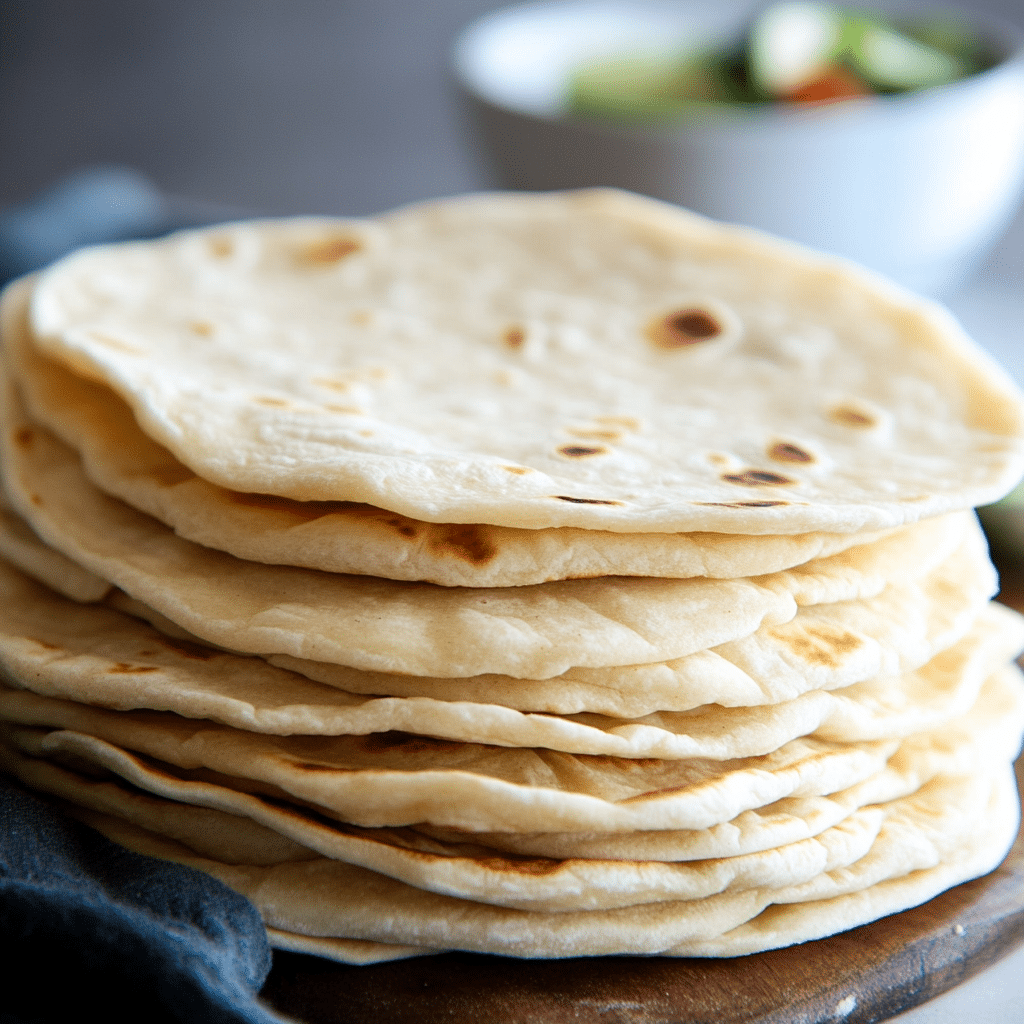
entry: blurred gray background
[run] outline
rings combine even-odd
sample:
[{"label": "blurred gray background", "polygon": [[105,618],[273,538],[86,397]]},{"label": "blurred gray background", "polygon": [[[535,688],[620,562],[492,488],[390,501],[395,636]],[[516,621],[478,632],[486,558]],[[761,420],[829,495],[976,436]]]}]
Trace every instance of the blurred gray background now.
[{"label": "blurred gray background", "polygon": [[[0,207],[21,201],[68,170],[92,162],[125,162],[142,170],[166,191],[245,212],[366,214],[410,201],[486,187],[490,180],[475,156],[448,68],[448,53],[457,30],[474,17],[505,4],[481,0],[0,0]],[[959,5],[1024,22],[1024,0],[960,0]]]},{"label": "blurred gray background", "polygon": [[364,214],[411,200],[475,189],[484,181],[470,154],[446,63],[455,32],[470,19],[501,4],[480,0],[16,0],[0,5],[0,206],[22,199],[66,171],[86,163],[113,161],[136,165],[169,192],[261,213],[319,212]]}]

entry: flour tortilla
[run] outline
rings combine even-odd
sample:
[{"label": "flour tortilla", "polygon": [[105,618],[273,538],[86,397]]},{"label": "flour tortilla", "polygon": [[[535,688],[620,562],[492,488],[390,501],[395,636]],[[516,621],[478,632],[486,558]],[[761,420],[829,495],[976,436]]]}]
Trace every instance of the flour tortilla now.
[{"label": "flour tortilla", "polygon": [[[690,859],[691,863],[654,864],[637,855],[610,860],[583,858],[571,852],[560,860],[501,856],[465,833],[441,842],[409,829],[359,829],[330,823],[292,807],[212,784],[178,779],[166,766],[150,764],[111,745],[69,732],[35,735],[37,730],[10,730],[5,766],[24,784],[100,812],[112,814],[185,844],[197,853],[230,863],[266,865],[314,859],[316,854],[375,870],[414,886],[495,905],[547,910],[604,909],[666,899],[696,899],[719,892],[754,887],[788,887],[851,864],[866,854],[886,821],[919,804],[925,791],[929,808],[963,798],[964,779],[985,776],[1006,763],[1004,742],[987,749],[974,736],[967,742],[973,756],[962,750],[945,759],[944,771],[883,802],[852,808],[842,820],[810,837],[743,854]],[[93,779],[39,757],[44,755],[94,771],[97,766],[114,772],[114,779]],[[910,754],[907,760],[919,769],[928,758]],[[139,790],[123,787],[124,778]],[[862,797],[871,787],[860,786]],[[895,775],[888,767],[881,775]]]},{"label": "flour tortilla", "polygon": [[[782,703],[814,689],[830,689],[879,676],[891,676],[914,670],[964,636],[997,586],[995,574],[981,546],[969,535],[964,546],[922,579],[894,582],[875,598],[802,607],[788,623],[765,626],[744,638],[665,662],[608,668],[577,667],[549,680],[517,680],[495,675],[448,679],[366,672],[284,655],[268,655],[270,663],[350,692],[497,704],[521,710],[571,715],[588,711],[623,718],[636,718],[658,711],[681,711],[712,702],[727,706],[753,706]],[[124,600],[114,591],[107,602],[167,630],[168,624],[144,606]]]},{"label": "flour tortilla", "polygon": [[[786,797],[825,795],[849,788],[877,773],[900,746],[894,739],[848,743],[806,737],[797,739],[764,756],[721,761],[694,758],[674,761],[573,755],[537,749],[500,748],[432,740],[398,733],[361,737],[269,737],[157,712],[114,712],[41,697],[23,691],[1,690],[0,718],[13,724],[74,731],[186,771],[213,771],[227,787],[282,797],[358,825],[373,827],[424,823],[487,832],[571,832],[707,828]],[[945,749],[963,744],[972,731],[985,732],[994,718],[1011,738],[1015,753],[1024,727],[1024,691],[1019,676],[1000,671],[986,684],[973,710],[938,730],[917,735],[903,742]]]},{"label": "flour tortilla", "polygon": [[1019,393],[943,310],[851,267],[747,230],[716,224],[667,205],[615,191],[482,195],[413,207],[374,221],[288,220],[219,226],[162,240],[82,250],[43,272],[32,295],[31,330],[38,348],[77,373],[110,386],[130,404],[142,429],[200,476],[225,488],[300,499],[360,501],[422,520],[536,528],[568,526],[630,532],[706,531],[768,534],[877,529],[995,500],[1021,477],[1024,410]]},{"label": "flour tortilla", "polygon": [[99,602],[113,590],[111,584],[85,569],[39,539],[22,519],[6,506],[0,496],[0,558],[5,559],[35,579],[68,598],[82,602]]},{"label": "flour tortilla", "polygon": [[267,935],[271,946],[275,949],[315,956],[353,965],[367,965],[442,953],[447,951],[423,947],[373,942],[360,940],[306,936],[268,926]]},{"label": "flour tortilla", "polygon": [[797,736],[810,734],[847,741],[899,737],[937,726],[971,707],[984,678],[1024,648],[1024,618],[998,605],[987,609],[967,636],[916,672],[874,680],[831,692],[813,690],[783,704],[729,709],[713,703],[687,713],[657,712],[639,719],[618,719],[591,713],[566,717],[523,713],[493,704],[417,698],[359,696],[320,685],[260,660],[175,642],[136,621],[105,609],[70,606],[0,565],[0,664],[12,685],[43,695],[116,709],[169,711],[191,718],[206,718],[244,730],[282,734],[331,735],[407,731],[441,738],[514,747],[542,747],[574,753],[667,758],[692,757],[735,758],[767,753]]},{"label": "flour tortilla", "polygon": [[[14,679],[31,676],[44,694],[74,698],[76,681],[87,677],[93,697],[101,692],[108,706],[141,706],[210,718],[254,731],[331,731],[330,719],[312,726],[318,714],[361,702],[355,694],[400,696],[568,715],[585,711],[620,718],[639,718],[657,711],[682,711],[711,702],[726,706],[753,706],[793,700],[812,689],[833,689],[865,679],[913,671],[965,636],[997,584],[977,534],[969,532],[965,546],[923,579],[889,585],[877,598],[801,608],[792,621],[720,647],[658,665],[572,670],[549,681],[524,681],[501,675],[454,679],[397,676],[274,656],[280,671],[247,657],[215,650],[149,607],[115,590],[103,602],[133,618],[70,605],[52,592],[32,584],[0,561],[0,662]],[[4,523],[26,535],[35,536],[13,514],[0,521],[0,547],[5,546]],[[35,560],[24,567],[50,585],[54,583]],[[347,692],[341,696],[298,678],[299,674]],[[34,546],[60,563],[65,558],[36,540]],[[136,665],[135,672],[111,671],[111,666]],[[143,628],[136,619],[152,623],[158,632]]]},{"label": "flour tortilla", "polygon": [[[0,753],[0,762],[23,783],[87,808],[116,816],[182,843],[200,854],[231,863],[270,865],[315,860],[317,855],[364,867],[418,888],[492,905],[553,912],[608,909],[669,900],[691,900],[754,888],[776,889],[810,881],[822,872],[848,867],[868,853],[887,819],[902,812],[901,805],[857,809],[840,824],[815,836],[783,847],[736,857],[679,863],[587,859],[549,860],[503,856],[468,843],[452,846],[423,839],[413,848],[391,832],[352,834],[329,828],[288,808],[263,814],[269,825],[257,832],[249,818],[177,801],[181,786],[171,799],[135,792],[114,781],[94,781],[75,772],[12,752]],[[223,805],[253,810],[252,800],[223,789],[213,795]],[[151,771],[140,778],[147,788],[164,780]],[[274,828],[285,828],[294,848],[281,849],[281,836]],[[961,796],[957,787],[947,787],[951,796]]]},{"label": "flour tortilla", "polygon": [[[919,737],[904,743],[880,771],[851,788],[825,797],[786,798],[707,829],[623,833],[534,834],[482,833],[425,825],[402,828],[365,828],[325,819],[292,802],[233,787],[227,779],[184,777],[172,767],[80,733],[11,726],[4,731],[11,750],[26,756],[9,767],[28,786],[71,799],[95,810],[118,814],[143,827],[183,842],[196,851],[235,863],[270,863],[310,857],[310,851],[383,870],[368,852],[386,844],[415,854],[493,858],[498,851],[520,858],[668,861],[675,862],[741,857],[786,846],[795,846],[843,823],[858,810],[907,797],[938,776],[966,776],[1011,759],[1019,740],[1012,718],[1009,723],[988,717],[979,732],[956,735],[954,746],[936,744],[933,738]],[[188,828],[177,812],[144,801],[109,783],[111,774],[150,794],[198,808]],[[103,779],[72,791],[57,764]]]},{"label": "flour tortilla", "polygon": [[113,391],[78,376],[33,349],[24,322],[33,279],[23,279],[5,292],[0,311],[4,355],[33,417],[80,453],[86,474],[96,486],[172,527],[182,537],[248,560],[448,585],[487,587],[529,585],[556,579],[616,575],[732,578],[775,572],[879,538],[881,533],[813,533],[754,537],[717,533],[633,534],[566,528],[530,530],[474,524],[432,524],[355,502],[313,503],[227,490],[198,477],[139,428],[128,406]]},{"label": "flour tortilla", "polygon": [[416,825],[412,830],[429,838],[450,842],[469,841],[488,849],[526,857],[665,860],[672,861],[736,856],[799,841],[840,823],[855,809],[888,802],[910,795],[937,776],[967,776],[987,765],[1014,759],[1020,742],[1011,725],[989,718],[981,730],[969,736],[957,733],[953,746],[928,733],[904,741],[880,771],[848,789],[824,796],[792,797],[742,813],[725,823],[698,830],[653,830],[624,833],[602,832],[542,833],[472,832],[423,824]]},{"label": "flour tortilla", "polygon": [[539,749],[502,748],[434,740],[398,733],[361,737],[276,737],[253,734],[157,712],[106,711],[15,690],[0,689],[0,722],[78,732],[208,779],[233,788],[282,797],[362,827],[401,826],[423,822],[479,831],[627,831],[708,827],[734,818],[739,813],[789,796],[818,795],[844,790],[878,772],[899,747],[899,740],[851,744],[800,738],[765,756],[727,761],[630,759],[567,754]]},{"label": "flour tortilla", "polygon": [[[994,774],[960,781],[954,796],[945,784],[927,788],[908,801],[907,811],[885,823],[869,853],[850,866],[780,890],[741,890],[690,901],[664,901],[607,910],[548,912],[497,907],[415,889],[370,871],[330,860],[284,863],[270,868],[227,865],[197,856],[184,847],[110,817],[79,810],[76,815],[119,843],[144,854],[160,856],[206,870],[253,900],[271,926],[294,932],[532,957],[624,954],[698,955],[712,943],[717,955],[737,955],[833,933],[928,899],[945,888],[992,869],[1001,860],[1016,834],[1018,806],[1013,772],[1005,766]],[[770,914],[771,928],[752,926],[764,939],[759,945],[744,931],[740,943],[730,943],[723,933],[750,921],[769,906],[790,903],[802,906],[790,928],[784,914]]]},{"label": "flour tortilla", "polygon": [[557,581],[530,587],[483,589],[453,588],[250,563],[179,538],[163,524],[98,491],[87,479],[73,451],[25,418],[13,392],[3,407],[6,419],[2,440],[4,484],[12,504],[42,538],[67,556],[208,642],[253,654],[279,654],[376,671],[438,677],[499,673],[520,678],[549,678],[577,665],[600,667],[654,662],[679,657],[751,634],[762,625],[792,620],[799,606],[866,597],[879,593],[893,578],[918,576],[942,560],[978,524],[968,513],[918,523],[876,541],[778,574],[739,580],[620,578]]},{"label": "flour tortilla", "polygon": [[[567,715],[589,712],[619,718],[638,718],[659,711],[685,711],[711,702],[728,707],[780,704],[815,689],[833,689],[880,676],[892,676],[914,671],[966,635],[998,586],[980,535],[969,532],[961,548],[922,579],[894,582],[875,598],[802,607],[790,622],[757,630],[749,637],[664,663],[606,668],[575,668],[549,680],[521,680],[495,674],[464,678],[417,677],[365,671],[281,655],[267,656],[269,663],[350,693],[488,704],[528,712]],[[108,606],[153,625],[164,636],[202,647],[210,646],[143,603],[115,589],[104,601]]]}]

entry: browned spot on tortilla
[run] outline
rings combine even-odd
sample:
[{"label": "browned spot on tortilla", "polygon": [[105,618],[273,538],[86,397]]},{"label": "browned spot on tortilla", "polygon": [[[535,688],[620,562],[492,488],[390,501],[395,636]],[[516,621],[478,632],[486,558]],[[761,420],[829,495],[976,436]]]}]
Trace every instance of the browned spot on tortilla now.
[{"label": "browned spot on tortilla", "polygon": [[658,347],[669,349],[685,348],[709,340],[722,334],[723,328],[718,319],[708,311],[697,307],[688,307],[659,318],[650,324],[647,331],[648,337]]},{"label": "browned spot on tortilla", "polygon": [[38,507],[42,507],[44,503],[40,495],[36,493],[30,493],[29,498],[30,502]]},{"label": "browned spot on tortilla", "polygon": [[380,366],[366,368],[365,373],[366,378],[379,381],[388,379],[391,376],[391,372],[388,368]]},{"label": "browned spot on tortilla", "polygon": [[274,407],[286,407],[290,404],[288,401],[274,397],[266,396],[256,396],[253,400],[257,403],[262,405]]},{"label": "browned spot on tortilla", "polygon": [[429,547],[435,553],[454,557],[475,565],[485,564],[493,559],[497,553],[497,548],[486,536],[482,528],[477,525],[448,525],[441,529],[439,536],[430,538]]},{"label": "browned spot on tortilla", "polygon": [[615,506],[619,506],[625,503],[615,500],[609,500],[582,498],[561,495],[551,496],[556,499],[572,503]]},{"label": "browned spot on tortilla", "polygon": [[144,674],[161,670],[155,666],[143,666],[120,662],[110,667],[107,671],[111,674]]},{"label": "browned spot on tortilla", "polygon": [[219,258],[225,258],[231,256],[234,251],[234,247],[233,242],[229,239],[224,237],[216,238],[216,237],[209,240],[209,248],[212,255]]},{"label": "browned spot on tortilla", "polygon": [[777,461],[792,463],[811,463],[815,461],[814,456],[798,446],[789,442],[777,442],[769,447],[767,453],[769,457]]},{"label": "browned spot on tortilla", "polygon": [[848,655],[860,648],[863,642],[857,636],[842,630],[821,625],[805,627],[799,632],[786,628],[768,629],[771,634],[791,649],[796,655],[809,664],[833,668],[839,667],[843,662],[843,655]]},{"label": "browned spot on tortilla", "polygon": [[560,870],[565,862],[560,860],[510,856],[503,857],[488,857],[474,858],[474,862],[482,864],[485,868],[504,873],[514,873],[528,875],[546,875]]},{"label": "browned spot on tortilla", "polygon": [[507,329],[504,334],[503,339],[506,346],[514,350],[521,348],[525,342],[526,338],[525,330],[521,327],[517,326],[512,326]]},{"label": "browned spot on tortilla", "polygon": [[788,505],[791,502],[779,500],[771,501],[752,501],[730,502],[691,502],[695,505],[713,507],[744,508],[757,507],[771,507]]},{"label": "browned spot on tortilla", "polygon": [[622,436],[621,432],[609,429],[593,428],[567,428],[566,432],[576,437],[587,439],[603,440],[611,442],[620,440]]},{"label": "browned spot on tortilla", "polygon": [[15,432],[14,438],[17,445],[23,448],[30,448],[35,438],[35,433],[33,429],[29,427],[22,427]]},{"label": "browned spot on tortilla", "polygon": [[395,526],[396,530],[400,535],[410,539],[414,539],[418,536],[418,532],[413,526],[405,524]]},{"label": "browned spot on tortilla", "polygon": [[795,484],[797,481],[774,472],[763,470],[750,469],[739,473],[723,474],[722,479],[728,482],[746,486],[783,486]]},{"label": "browned spot on tortilla", "polygon": [[348,391],[351,386],[351,382],[343,380],[330,378],[317,378],[312,381],[313,384],[326,388],[343,392]]},{"label": "browned spot on tortilla", "polygon": [[358,738],[358,744],[365,752],[376,753],[399,750],[409,754],[447,750],[452,751],[465,750],[466,744],[457,742],[440,740],[399,731],[370,734]]},{"label": "browned spot on tortilla", "polygon": [[324,407],[329,411],[347,415],[364,415],[363,410],[352,406],[343,406],[335,404],[329,404]]},{"label": "browned spot on tortilla", "polygon": [[365,326],[369,324],[372,318],[371,313],[366,310],[355,310],[350,315],[350,321],[353,325],[360,326]]},{"label": "browned spot on tortilla", "polygon": [[711,453],[707,455],[707,460],[710,464],[722,466],[728,465],[731,461],[729,457],[720,453]]},{"label": "browned spot on tortilla", "polygon": [[637,418],[626,416],[596,416],[593,421],[600,423],[607,423],[620,426],[628,430],[639,431],[641,427],[641,423]]},{"label": "browned spot on tortilla", "polygon": [[609,450],[603,446],[564,445],[557,449],[558,453],[568,458],[581,458],[607,454]]},{"label": "browned spot on tortilla", "polygon": [[39,639],[34,637],[28,637],[28,639],[43,648],[49,650],[61,650],[61,647]]},{"label": "browned spot on tortilla", "polygon": [[858,428],[871,428],[877,424],[876,418],[865,412],[848,405],[842,405],[831,408],[828,414],[833,421],[843,425]]},{"label": "browned spot on tortilla", "polygon": [[344,236],[339,236],[332,238],[324,239],[308,247],[305,253],[306,260],[314,264],[327,265],[336,263],[360,250],[362,246],[358,240]]},{"label": "browned spot on tortilla", "polygon": [[197,643],[178,638],[173,638],[162,635],[157,638],[157,642],[166,648],[192,660],[208,661],[214,659],[218,656],[218,652]]},{"label": "browned spot on tortilla", "polygon": [[205,321],[195,321],[190,326],[191,331],[198,336],[207,337],[211,336],[213,332],[213,325]]},{"label": "browned spot on tortilla", "polygon": [[119,351],[131,354],[143,354],[144,350],[130,344],[122,340],[97,331],[90,331],[90,335],[93,339],[106,347]]},{"label": "browned spot on tortilla", "polygon": [[524,475],[534,471],[528,467],[516,466],[506,466],[501,467],[506,471],[518,475]]},{"label": "browned spot on tortilla", "polygon": [[374,436],[374,432],[371,430],[363,430],[359,432],[359,436],[366,437],[370,437]]}]

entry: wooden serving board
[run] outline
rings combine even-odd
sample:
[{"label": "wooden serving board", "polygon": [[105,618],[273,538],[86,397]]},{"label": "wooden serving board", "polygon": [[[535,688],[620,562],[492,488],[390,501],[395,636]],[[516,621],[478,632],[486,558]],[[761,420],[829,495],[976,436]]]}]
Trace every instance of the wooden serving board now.
[{"label": "wooden serving board", "polygon": [[[275,965],[262,994],[273,1007],[308,1024],[640,1024],[835,1024],[866,1024],[887,1019],[935,997],[1000,959],[1024,942],[1024,828],[1006,861],[993,874],[957,887],[916,908],[830,938],[776,951],[725,960],[610,957],[533,961],[469,954],[448,954],[364,967],[351,967],[297,954],[275,954]],[[1018,782],[1024,791],[1024,757],[1017,764]]]}]

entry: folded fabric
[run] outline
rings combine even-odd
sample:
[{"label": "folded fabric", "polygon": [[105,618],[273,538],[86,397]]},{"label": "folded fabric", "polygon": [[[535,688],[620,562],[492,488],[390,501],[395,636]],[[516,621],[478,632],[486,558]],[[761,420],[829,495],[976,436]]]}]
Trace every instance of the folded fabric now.
[{"label": "folded fabric", "polygon": [[286,1020],[260,1003],[256,995],[271,967],[271,955],[263,922],[252,904],[213,878],[195,870],[129,852],[7,782],[0,780],[0,939],[6,982],[0,1024],[19,1024],[74,1019],[86,1008],[99,1010],[108,1020],[128,1019],[195,1024],[276,1024]]}]

